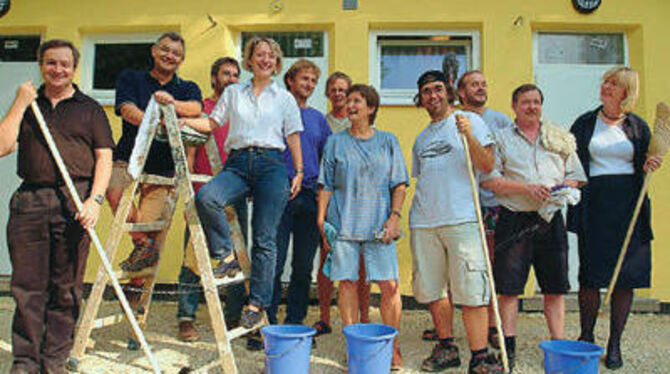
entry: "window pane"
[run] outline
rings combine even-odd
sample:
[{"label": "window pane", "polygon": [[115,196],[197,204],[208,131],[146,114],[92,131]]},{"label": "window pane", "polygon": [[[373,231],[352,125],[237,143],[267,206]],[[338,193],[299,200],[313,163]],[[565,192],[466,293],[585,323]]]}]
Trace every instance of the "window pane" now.
[{"label": "window pane", "polygon": [[624,45],[623,34],[569,34],[547,33],[540,33],[538,36],[539,54],[539,63],[570,64],[624,64]]},{"label": "window pane", "polygon": [[148,70],[152,68],[153,62],[151,55],[151,47],[153,43],[121,43],[113,44],[101,43],[95,45],[95,55],[93,85],[93,89],[115,89],[117,77],[122,70],[127,69]]},{"label": "window pane", "polygon": [[271,38],[277,42],[280,46],[284,57],[290,58],[297,57],[324,57],[323,32],[242,32],[242,50],[244,51],[247,41],[255,36]]},{"label": "window pane", "polygon": [[461,75],[469,69],[468,56],[465,45],[382,45],[381,50],[381,55],[380,80],[382,89],[415,89],[417,80],[420,75],[427,70],[443,70],[446,61],[456,61],[456,66],[457,76]]},{"label": "window pane", "polygon": [[32,62],[37,61],[37,52],[40,42],[40,36],[5,36],[0,38],[0,62]]}]

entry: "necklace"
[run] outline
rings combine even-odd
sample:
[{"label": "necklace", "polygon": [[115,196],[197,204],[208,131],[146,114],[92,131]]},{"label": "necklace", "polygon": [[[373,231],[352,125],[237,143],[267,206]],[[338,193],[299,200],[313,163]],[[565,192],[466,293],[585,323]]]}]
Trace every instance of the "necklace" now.
[{"label": "necklace", "polygon": [[601,108],[600,113],[607,119],[611,121],[617,121],[622,119],[625,117],[625,113],[622,113],[618,116],[611,116],[606,113],[604,109],[605,108]]}]

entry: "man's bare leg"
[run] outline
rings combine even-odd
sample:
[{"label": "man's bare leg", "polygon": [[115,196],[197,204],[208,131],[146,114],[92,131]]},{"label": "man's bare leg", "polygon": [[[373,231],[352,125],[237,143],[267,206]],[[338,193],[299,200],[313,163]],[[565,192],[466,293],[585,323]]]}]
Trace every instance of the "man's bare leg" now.
[{"label": "man's bare leg", "polygon": [[552,340],[564,339],[565,311],[565,303],[563,295],[559,294],[544,294],[544,313],[550,334]]}]

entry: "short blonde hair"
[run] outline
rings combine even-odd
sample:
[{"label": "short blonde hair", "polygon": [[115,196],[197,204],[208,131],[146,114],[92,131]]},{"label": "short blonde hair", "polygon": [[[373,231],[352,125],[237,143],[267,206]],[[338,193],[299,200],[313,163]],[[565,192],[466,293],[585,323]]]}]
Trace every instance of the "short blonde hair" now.
[{"label": "short blonde hair", "polygon": [[293,81],[301,70],[307,70],[313,72],[316,76],[317,80],[319,79],[321,72],[320,68],[316,64],[311,61],[304,58],[301,58],[294,63],[284,75],[284,82],[288,90],[289,88],[288,82],[289,80]]},{"label": "short blonde hair", "polygon": [[277,75],[282,69],[282,60],[283,54],[279,45],[276,41],[271,38],[263,37],[254,37],[248,41],[244,49],[243,62],[242,64],[244,69],[250,72],[252,71],[251,64],[252,56],[257,46],[261,43],[267,43],[272,51],[276,57],[276,67],[275,71],[272,75]]},{"label": "short blonde hair", "polygon": [[603,83],[613,77],[616,83],[625,89],[626,95],[621,104],[621,110],[625,113],[629,113],[634,109],[639,97],[639,72],[624,66],[612,68],[604,73],[602,79]]}]

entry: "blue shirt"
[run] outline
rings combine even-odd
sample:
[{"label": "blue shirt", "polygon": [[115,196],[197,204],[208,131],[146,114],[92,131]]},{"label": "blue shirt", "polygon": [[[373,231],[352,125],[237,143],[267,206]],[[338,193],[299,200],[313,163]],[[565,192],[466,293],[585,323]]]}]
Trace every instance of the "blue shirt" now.
[{"label": "blue shirt", "polygon": [[383,225],[391,213],[391,201],[392,189],[401,184],[409,185],[407,169],[397,138],[392,133],[376,130],[370,139],[361,139],[351,136],[348,131],[342,131],[329,137],[324,150],[318,182],[326,190],[332,192],[327,213],[327,219],[338,231],[338,240],[373,241],[376,233],[382,230]]},{"label": "blue shirt", "polygon": [[[121,116],[120,109],[122,105],[129,103],[144,111],[154,93],[160,90],[170,93],[178,101],[202,101],[201,91],[195,83],[181,79],[175,74],[172,80],[161,86],[159,82],[150,75],[148,71],[126,70],[119,75],[116,87],[116,94],[115,111],[116,115]],[[169,143],[153,140],[144,169],[147,173],[170,177],[174,175],[174,166]],[[114,154],[114,160],[128,161],[134,147],[139,127],[123,120],[122,127],[122,135],[118,142]]]},{"label": "blue shirt", "polygon": [[[301,118],[304,129],[300,134],[300,142],[301,146],[304,172],[302,184],[303,188],[316,189],[317,181],[319,174],[319,168],[325,144],[328,138],[332,134],[330,128],[323,114],[316,109],[307,107],[300,109]],[[285,160],[290,180],[295,174],[290,150],[287,148],[284,152]]]}]

